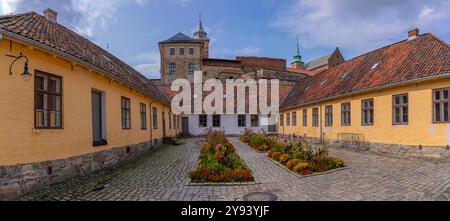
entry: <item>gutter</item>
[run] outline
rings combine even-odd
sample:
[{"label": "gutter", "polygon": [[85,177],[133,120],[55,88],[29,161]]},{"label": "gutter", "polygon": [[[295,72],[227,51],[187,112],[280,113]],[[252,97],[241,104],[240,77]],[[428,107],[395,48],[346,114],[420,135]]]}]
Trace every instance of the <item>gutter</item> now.
[{"label": "gutter", "polygon": [[[438,80],[443,78],[450,77],[450,73],[447,73],[436,76],[425,77],[417,79],[409,80],[393,83],[387,84],[382,86],[371,88],[361,90],[343,94],[339,95],[337,95],[313,101],[298,105],[289,106],[281,109],[279,110],[286,110],[301,107],[307,106],[335,99],[349,96],[354,95],[366,93],[389,88],[405,85],[413,83],[418,83],[431,80]],[[284,99],[283,99],[282,103],[286,100],[288,96]],[[291,91],[296,89],[294,87]]]},{"label": "gutter", "polygon": [[74,56],[51,47],[39,42],[30,39],[15,33],[1,29],[0,30],[0,40],[3,39],[3,35],[9,36],[13,39],[32,45],[36,47],[42,48],[58,55],[64,58],[74,61],[90,68],[97,72],[105,75],[124,84],[137,91],[142,93],[147,96],[152,97],[146,92],[145,92],[138,88],[129,84],[114,76],[100,68]]}]

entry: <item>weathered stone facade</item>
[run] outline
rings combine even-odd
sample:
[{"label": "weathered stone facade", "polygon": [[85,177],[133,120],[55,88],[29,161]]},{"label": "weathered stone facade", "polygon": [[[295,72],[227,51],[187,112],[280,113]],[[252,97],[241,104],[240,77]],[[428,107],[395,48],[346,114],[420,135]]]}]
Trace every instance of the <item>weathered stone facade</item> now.
[{"label": "weathered stone facade", "polygon": [[18,165],[4,166],[0,166],[0,200],[12,200],[24,195],[41,189],[47,186],[51,186],[59,184],[79,176],[84,176],[96,171],[111,167],[123,162],[134,159],[147,153],[162,145],[161,141],[155,140],[157,143],[146,142],[93,153],[64,159],[35,163]]},{"label": "weathered stone facade", "polygon": [[[189,74],[189,65],[195,65],[195,71],[202,69],[202,57],[203,45],[198,43],[173,43],[171,44],[160,44],[161,60],[161,84],[165,85],[170,84],[177,79],[186,79],[190,80],[194,76]],[[175,73],[170,73],[170,64],[173,63],[177,66],[176,67]],[[174,50],[175,54],[171,55],[169,50]],[[188,50],[193,50],[194,53],[191,55]],[[180,54],[180,50],[184,50],[184,54]]]}]

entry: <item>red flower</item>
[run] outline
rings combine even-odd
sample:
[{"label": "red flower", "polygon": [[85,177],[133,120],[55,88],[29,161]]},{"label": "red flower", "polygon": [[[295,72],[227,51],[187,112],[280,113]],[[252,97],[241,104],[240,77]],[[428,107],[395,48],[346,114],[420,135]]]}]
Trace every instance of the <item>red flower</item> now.
[{"label": "red flower", "polygon": [[221,157],[220,158],[220,154],[217,154],[216,156],[216,160],[219,161]]}]

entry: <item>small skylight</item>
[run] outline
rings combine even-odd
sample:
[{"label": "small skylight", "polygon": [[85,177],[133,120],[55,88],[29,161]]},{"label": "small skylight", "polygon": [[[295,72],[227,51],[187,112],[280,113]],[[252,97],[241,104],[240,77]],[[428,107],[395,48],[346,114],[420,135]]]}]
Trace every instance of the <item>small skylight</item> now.
[{"label": "small skylight", "polygon": [[320,84],[322,86],[326,84],[327,82],[327,80],[323,80]]},{"label": "small skylight", "polygon": [[342,80],[348,77],[349,73],[350,72],[346,72],[341,76],[341,80]]},{"label": "small skylight", "polygon": [[310,86],[308,86],[305,90],[305,92],[309,90],[310,88]]},{"label": "small skylight", "polygon": [[373,65],[371,69],[372,70],[376,69],[377,67],[378,69],[379,63],[377,63]]}]

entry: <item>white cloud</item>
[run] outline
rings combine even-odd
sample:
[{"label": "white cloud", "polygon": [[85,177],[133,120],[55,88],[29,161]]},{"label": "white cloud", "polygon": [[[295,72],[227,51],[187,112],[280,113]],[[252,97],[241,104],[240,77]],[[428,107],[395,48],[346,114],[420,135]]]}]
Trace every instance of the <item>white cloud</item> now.
[{"label": "white cloud", "polygon": [[[80,18],[78,22],[75,26],[75,30],[79,33],[90,38],[94,38],[94,30],[95,32],[98,25],[105,30],[110,22],[115,22],[116,18],[115,14],[116,10],[124,4],[126,0],[110,0],[106,1],[92,0],[72,0],[72,8],[74,12],[80,14]],[[143,4],[143,1],[134,1],[140,3],[138,4]]]},{"label": "white cloud", "polygon": [[222,58],[233,58],[237,56],[256,56],[262,53],[263,51],[264,50],[259,47],[251,46],[245,46],[247,47],[236,49],[214,49],[211,51],[211,55],[215,57]]},{"label": "white cloud", "polygon": [[20,1],[21,3],[21,0],[1,0],[0,5],[0,14],[7,14],[14,13],[17,6]]},{"label": "white cloud", "polygon": [[160,54],[155,52],[149,52],[147,53],[143,53],[136,56],[134,60],[138,63],[138,64],[134,66],[135,69],[146,76],[147,78],[152,79],[159,79],[160,77]]},{"label": "white cloud", "polygon": [[365,51],[391,43],[395,40],[406,38],[406,31],[413,27],[418,27],[423,31],[430,32],[449,33],[450,29],[448,25],[450,21],[450,2],[446,0],[432,0],[428,1],[416,0],[404,0],[400,1],[382,0],[373,1],[371,0],[348,0],[344,1],[328,0],[298,0],[292,1],[280,8],[270,25],[287,32],[293,36],[298,33],[301,35],[302,46],[310,48],[317,47],[344,47],[355,52]]}]

